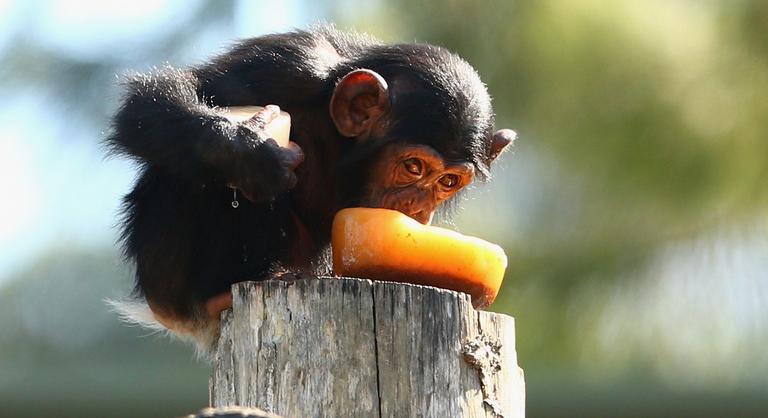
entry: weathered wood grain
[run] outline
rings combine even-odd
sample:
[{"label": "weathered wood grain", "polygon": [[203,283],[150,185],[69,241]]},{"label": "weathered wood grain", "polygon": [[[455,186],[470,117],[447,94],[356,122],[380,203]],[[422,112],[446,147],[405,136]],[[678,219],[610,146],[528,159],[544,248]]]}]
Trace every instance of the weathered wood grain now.
[{"label": "weathered wood grain", "polygon": [[320,278],[291,281],[244,282],[233,286],[233,309],[223,315],[221,334],[210,384],[211,405],[217,407],[235,405],[256,407],[288,417],[524,417],[524,382],[516,359],[513,318],[500,314],[474,311],[468,295],[430,287],[355,279]]}]

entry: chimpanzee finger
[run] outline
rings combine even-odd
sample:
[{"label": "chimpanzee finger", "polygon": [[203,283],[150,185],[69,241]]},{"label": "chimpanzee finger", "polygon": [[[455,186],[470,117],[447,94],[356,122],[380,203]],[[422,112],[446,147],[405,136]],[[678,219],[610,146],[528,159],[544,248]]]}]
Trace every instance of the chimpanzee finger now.
[{"label": "chimpanzee finger", "polygon": [[281,165],[291,170],[293,170],[304,161],[305,157],[303,150],[294,142],[289,142],[288,146],[282,148],[274,139],[270,138],[265,141],[273,148],[272,148],[277,155]]},{"label": "chimpanzee finger", "polygon": [[293,272],[285,271],[287,272],[282,272],[274,274],[274,276],[270,279],[276,280],[287,281],[302,280],[315,279],[317,276],[304,272]]},{"label": "chimpanzee finger", "polygon": [[240,193],[242,193],[244,197],[248,200],[252,202],[257,203],[261,200],[257,196],[252,193],[251,193],[245,189],[238,189]]},{"label": "chimpanzee finger", "polygon": [[291,141],[284,149],[288,150],[292,155],[292,159],[289,165],[289,167],[293,170],[305,160],[305,155],[302,149],[296,143]]},{"label": "chimpanzee finger", "polygon": [[275,105],[268,105],[253,115],[250,119],[246,121],[246,124],[258,130],[264,130],[269,123],[279,116],[280,112],[280,108]]},{"label": "chimpanzee finger", "polygon": [[293,189],[296,185],[298,181],[297,177],[293,171],[286,171],[285,175],[284,176],[284,185],[289,189]]}]

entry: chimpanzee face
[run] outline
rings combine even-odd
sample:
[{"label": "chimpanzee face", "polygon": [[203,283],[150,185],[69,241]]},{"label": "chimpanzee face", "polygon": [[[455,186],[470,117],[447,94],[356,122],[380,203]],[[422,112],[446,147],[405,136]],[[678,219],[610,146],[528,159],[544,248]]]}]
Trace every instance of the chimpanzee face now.
[{"label": "chimpanzee face", "polygon": [[474,166],[467,162],[448,162],[435,150],[429,146],[394,142],[383,147],[373,168],[367,190],[362,202],[365,206],[397,210],[424,224],[429,224],[438,206],[455,195],[459,190],[471,183],[474,177]]}]

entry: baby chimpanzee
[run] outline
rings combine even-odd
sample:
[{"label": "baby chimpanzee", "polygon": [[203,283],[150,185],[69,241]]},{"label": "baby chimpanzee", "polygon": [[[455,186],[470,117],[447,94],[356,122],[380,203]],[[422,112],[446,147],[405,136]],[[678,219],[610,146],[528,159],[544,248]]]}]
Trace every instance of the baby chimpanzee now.
[{"label": "baby chimpanzee", "polygon": [[[299,272],[312,270],[319,255],[328,247],[332,220],[338,209],[354,206],[380,207],[398,210],[425,224],[430,221],[436,208],[477,177],[486,177],[491,163],[515,137],[511,130],[494,131],[494,115],[489,95],[474,69],[459,57],[442,48],[425,44],[385,45],[369,37],[322,26],[314,29],[247,39],[206,65],[186,69],[166,68],[129,77],[125,99],[114,118],[113,129],[107,141],[112,150],[140,162],[141,174],[133,190],[125,197],[122,235],[125,254],[136,266],[136,296],[145,299],[152,313],[146,317],[179,334],[190,336],[209,349],[216,335],[219,313],[231,303],[230,286],[235,282],[273,277],[277,271]],[[275,104],[292,116],[291,145],[282,148],[251,120],[239,123],[227,119],[224,107]],[[124,310],[135,315],[138,304],[128,304]]]}]

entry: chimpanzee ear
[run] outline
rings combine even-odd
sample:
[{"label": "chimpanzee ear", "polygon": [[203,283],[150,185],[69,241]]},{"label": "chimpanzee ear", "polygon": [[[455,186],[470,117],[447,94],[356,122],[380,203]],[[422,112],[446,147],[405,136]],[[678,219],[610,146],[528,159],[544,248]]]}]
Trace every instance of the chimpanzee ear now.
[{"label": "chimpanzee ear", "polygon": [[489,161],[493,161],[516,139],[517,135],[513,130],[509,129],[502,129],[493,134],[490,151]]},{"label": "chimpanzee ear", "polygon": [[379,74],[371,70],[359,69],[348,73],[336,84],[330,103],[330,114],[340,134],[347,137],[353,137],[360,136],[369,132],[377,121],[389,108],[389,99],[387,83]]}]

